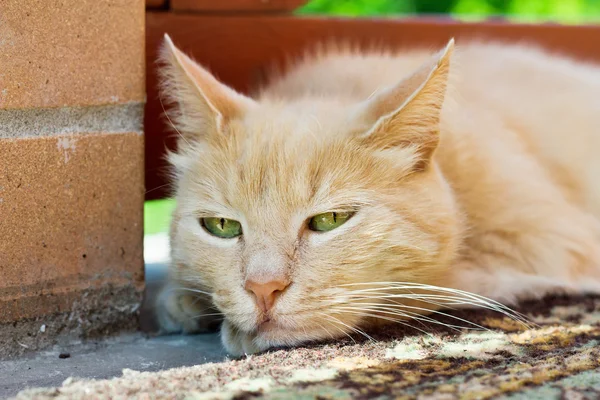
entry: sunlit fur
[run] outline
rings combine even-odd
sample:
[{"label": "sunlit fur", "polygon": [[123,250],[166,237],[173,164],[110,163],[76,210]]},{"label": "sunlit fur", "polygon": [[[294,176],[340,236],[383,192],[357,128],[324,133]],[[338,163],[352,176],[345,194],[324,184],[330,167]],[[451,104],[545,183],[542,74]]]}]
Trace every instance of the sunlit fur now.
[{"label": "sunlit fur", "polygon": [[[364,53],[330,48],[306,57],[282,76],[276,76],[251,99],[227,88],[173,46],[168,37],[163,52],[163,97],[171,103],[166,114],[180,138],[178,151],[170,155],[177,205],[171,229],[172,260],[170,285],[158,304],[165,330],[201,331],[214,316],[224,314],[223,344],[234,354],[252,353],[276,346],[359,333],[378,323],[428,321],[445,306],[473,306],[487,308],[519,317],[489,298],[508,304],[525,297],[540,296],[551,291],[599,291],[600,282],[600,69],[526,47],[462,42],[454,52],[452,43],[442,52],[417,51]],[[277,299],[267,328],[257,329],[263,317],[244,284],[246,280],[265,281],[285,278],[293,282]],[[204,231],[198,218],[219,216],[242,222],[242,237],[222,240]],[[327,211],[356,211],[355,215],[337,229],[322,233],[307,230],[308,218]],[[457,321],[458,326],[468,326],[468,321]]]}]

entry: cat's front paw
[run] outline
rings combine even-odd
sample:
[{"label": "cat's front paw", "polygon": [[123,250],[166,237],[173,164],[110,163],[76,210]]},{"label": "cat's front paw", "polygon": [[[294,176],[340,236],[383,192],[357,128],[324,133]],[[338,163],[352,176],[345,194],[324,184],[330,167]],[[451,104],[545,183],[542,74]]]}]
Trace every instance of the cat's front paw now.
[{"label": "cat's front paw", "polygon": [[262,352],[268,349],[270,346],[263,344],[257,343],[256,335],[247,333],[239,330],[228,321],[226,320],[222,323],[221,330],[221,337],[223,345],[229,354],[236,357],[246,355],[258,353]]},{"label": "cat's front paw", "polygon": [[161,333],[196,333],[213,332],[217,330],[221,319],[217,314],[209,299],[208,298],[199,296],[193,292],[189,292],[173,284],[169,284],[162,289],[156,303],[156,317]]}]

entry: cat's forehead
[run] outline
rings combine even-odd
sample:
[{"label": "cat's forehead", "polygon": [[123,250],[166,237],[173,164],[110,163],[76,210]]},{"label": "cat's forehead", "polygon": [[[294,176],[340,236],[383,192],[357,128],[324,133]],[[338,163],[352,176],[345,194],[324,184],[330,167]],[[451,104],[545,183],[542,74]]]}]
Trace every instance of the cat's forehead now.
[{"label": "cat's forehead", "polygon": [[342,160],[348,157],[350,138],[348,124],[350,108],[339,102],[321,101],[312,99],[288,103],[267,102],[249,112],[231,126],[227,157],[241,169],[243,175],[254,176],[253,172],[260,172],[261,176],[269,176],[275,179],[286,179],[290,173],[299,178],[299,175],[312,175],[343,166]]},{"label": "cat's forehead", "polygon": [[274,104],[267,107],[259,107],[240,120],[230,122],[226,132],[201,147],[201,151],[194,156],[195,167],[190,169],[189,179],[192,197],[214,213],[222,215],[235,215],[239,212],[251,221],[264,221],[270,219],[287,220],[297,215],[315,214],[333,209],[346,209],[364,201],[365,194],[384,184],[384,177],[389,175],[389,168],[367,148],[357,145],[344,125],[348,118],[349,109],[339,104],[313,102],[287,105]]},{"label": "cat's forehead", "polygon": [[211,146],[204,147],[203,152],[196,157],[197,166],[194,170],[194,191],[199,191],[199,197],[230,210],[242,211],[246,217],[261,220],[266,215],[284,215],[291,216],[298,212],[315,207],[336,206],[338,194],[345,196],[356,187],[366,183],[365,177],[360,177],[362,169],[356,166],[368,164],[368,155],[348,144],[350,140],[342,125],[345,118],[344,110],[324,102],[323,107],[316,107],[312,104],[300,104],[293,106],[280,106],[276,104],[250,113],[242,120],[232,122],[225,134]]},{"label": "cat's forehead", "polygon": [[248,111],[241,122],[246,135],[259,137],[266,140],[270,140],[279,137],[290,143],[298,141],[307,142],[344,134],[349,119],[350,107],[338,101],[328,101],[316,99],[305,99],[300,101],[290,102],[264,101],[259,107]]}]

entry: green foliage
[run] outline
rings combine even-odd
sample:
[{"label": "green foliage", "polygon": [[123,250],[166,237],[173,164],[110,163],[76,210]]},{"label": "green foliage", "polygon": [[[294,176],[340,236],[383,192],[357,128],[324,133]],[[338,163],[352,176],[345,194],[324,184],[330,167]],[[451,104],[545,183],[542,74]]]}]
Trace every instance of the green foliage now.
[{"label": "green foliage", "polygon": [[416,10],[414,2],[410,0],[318,0],[313,0],[299,10],[300,13],[307,14],[329,14],[349,16],[371,15],[394,14],[414,13]]},{"label": "green foliage", "polygon": [[175,201],[171,199],[167,199],[163,200],[158,200],[146,201],[144,204],[144,234],[152,234],[166,232],[168,231],[172,212],[175,207]]},{"label": "green foliage", "polygon": [[320,14],[346,16],[367,16],[433,14],[450,14],[456,17],[465,19],[482,18],[493,16],[504,16],[510,19],[528,22],[553,21],[568,23],[578,23],[594,21],[600,21],[600,0],[313,0],[297,11],[301,14]]}]

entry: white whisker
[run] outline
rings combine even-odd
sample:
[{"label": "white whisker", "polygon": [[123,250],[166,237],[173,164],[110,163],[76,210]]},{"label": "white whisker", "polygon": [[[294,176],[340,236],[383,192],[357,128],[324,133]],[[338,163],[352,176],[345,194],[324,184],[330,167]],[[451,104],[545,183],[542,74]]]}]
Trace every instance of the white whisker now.
[{"label": "white whisker", "polygon": [[224,316],[224,314],[219,312],[217,313],[202,314],[191,317],[192,319],[196,319],[204,317],[215,316]]},{"label": "white whisker", "polygon": [[336,323],[340,324],[353,331],[362,335],[371,341],[375,341],[373,338],[366,333],[360,329],[351,326],[345,323],[337,318],[332,316],[333,315],[324,315],[332,321]]},{"label": "white whisker", "polygon": [[[469,329],[488,330],[488,329],[477,324],[460,318],[455,318],[461,321],[473,326],[473,327],[464,326],[446,323],[417,313],[406,311],[402,311],[375,304],[372,306],[364,307],[360,304],[355,306],[340,307],[336,307],[336,309],[345,310],[349,310],[370,311],[376,313],[381,313],[400,316],[401,317],[405,317],[409,320],[414,320],[426,327],[424,323],[425,322],[444,326],[457,331],[461,329]],[[377,315],[372,315],[372,317],[376,318],[380,317]],[[450,314],[446,316],[453,317]],[[443,315],[447,315],[442,313],[441,313]]]},{"label": "white whisker", "polygon": [[174,123],[172,121],[165,109],[162,99],[160,96],[158,96],[159,100],[160,103],[163,110],[164,114],[167,118],[170,124],[180,137],[185,141],[188,146],[192,146],[176,127]]},{"label": "white whisker", "polygon": [[331,339],[335,339],[336,338],[332,335],[330,331],[325,328],[322,324],[318,323],[316,324],[318,325],[329,335]]},{"label": "white whisker", "polygon": [[172,287],[174,288],[170,288],[167,292],[177,291],[178,290],[187,291],[195,293],[202,294],[209,296],[213,295],[209,292],[203,291],[198,289],[183,287]]},{"label": "white whisker", "polygon": [[429,336],[433,336],[432,334],[409,324],[404,321],[398,319],[380,316],[374,316],[370,314],[358,311],[347,310],[346,312],[353,314],[369,317],[377,318],[391,321],[408,327],[419,331],[424,334]]},{"label": "white whisker", "polygon": [[[339,327],[330,322],[331,325],[330,326],[335,328],[337,329],[345,335],[348,336],[356,345],[356,342],[354,338],[348,333]],[[324,313],[320,312],[316,314],[326,317],[328,317],[330,316]],[[322,326],[321,326],[321,327],[325,328]]]},{"label": "white whisker", "polygon": [[[441,301],[440,305],[446,307],[449,305],[458,305],[478,307],[498,312],[514,320],[519,322],[529,328],[530,324],[526,316],[492,299],[477,294],[456,289],[435,286],[410,282],[362,282],[358,283],[338,285],[338,287],[367,286],[371,286],[366,288],[350,290],[343,296],[350,297],[358,297],[362,294],[366,298],[403,298],[412,299],[435,304],[434,301]],[[443,294],[417,294],[413,293],[393,294],[389,293],[381,295],[382,291],[397,290],[405,290],[410,291],[415,289],[422,290],[428,292],[437,292]],[[377,296],[372,296],[372,294],[377,294]]]}]

